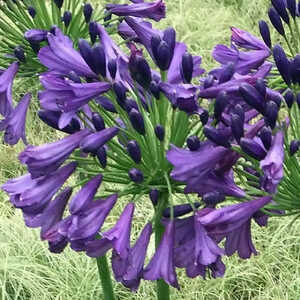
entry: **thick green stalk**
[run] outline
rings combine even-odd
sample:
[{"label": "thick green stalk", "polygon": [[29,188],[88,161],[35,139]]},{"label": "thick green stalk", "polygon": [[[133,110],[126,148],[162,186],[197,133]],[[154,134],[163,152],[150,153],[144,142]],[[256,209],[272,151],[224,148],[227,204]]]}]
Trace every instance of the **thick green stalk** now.
[{"label": "thick green stalk", "polygon": [[[159,197],[157,209],[156,213],[154,231],[155,229],[155,244],[156,248],[158,247],[162,238],[164,231],[164,227],[161,223],[162,213],[163,211],[166,207],[168,203],[168,193],[161,193]],[[170,293],[168,284],[163,280],[161,279],[157,281],[157,300],[169,300],[170,298]]]},{"label": "thick green stalk", "polygon": [[103,298],[101,299],[108,300],[113,300],[117,299],[115,298],[113,289],[112,284],[110,272],[108,265],[106,256],[105,255],[101,257],[98,257],[97,259],[97,263],[99,275],[101,281],[103,294]]}]

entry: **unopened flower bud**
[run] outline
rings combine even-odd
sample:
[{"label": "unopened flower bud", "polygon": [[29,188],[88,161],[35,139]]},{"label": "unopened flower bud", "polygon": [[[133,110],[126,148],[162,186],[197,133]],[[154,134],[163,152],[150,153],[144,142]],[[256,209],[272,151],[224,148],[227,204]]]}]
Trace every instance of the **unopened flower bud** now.
[{"label": "unopened flower bud", "polygon": [[131,180],[136,183],[140,183],[143,182],[144,178],[142,171],[138,170],[140,169],[133,168],[131,169],[130,169],[129,173],[128,173]]},{"label": "unopened flower bud", "polygon": [[281,20],[279,15],[275,9],[274,7],[271,7],[268,12],[269,18],[272,24],[279,34],[283,36],[285,35],[285,31]]},{"label": "unopened flower bud", "polygon": [[151,94],[157,99],[161,98],[160,97],[160,89],[159,84],[155,81],[151,81],[150,88]]},{"label": "unopened flower bud", "polygon": [[79,51],[82,57],[87,64],[92,70],[93,67],[93,62],[92,49],[90,45],[87,41],[83,39],[79,39],[78,44]]},{"label": "unopened flower bud", "polygon": [[205,126],[207,124],[209,117],[208,111],[204,109],[202,113],[200,115],[200,120],[203,126]]},{"label": "unopened flower bud", "polygon": [[289,61],[283,49],[280,45],[275,45],[273,48],[273,56],[278,70],[287,85],[291,85],[290,70]]},{"label": "unopened flower bud", "polygon": [[20,46],[17,46],[14,50],[14,54],[17,59],[21,62],[25,62],[26,61],[24,49]]},{"label": "unopened flower bud", "polygon": [[155,127],[155,131],[154,129],[156,137],[161,141],[163,141],[165,136],[165,130],[163,126],[162,125],[158,125]]},{"label": "unopened flower bud", "polygon": [[290,108],[291,108],[293,104],[295,99],[294,94],[290,89],[288,89],[284,96],[285,101],[289,109]]},{"label": "unopened flower bud", "polygon": [[284,22],[288,24],[290,23],[289,16],[286,9],[286,3],[282,0],[271,0],[272,4],[280,16],[284,21]]},{"label": "unopened flower bud", "polygon": [[115,79],[117,70],[117,63],[115,59],[110,59],[108,62],[108,68],[110,75],[113,78],[111,79]]},{"label": "unopened flower bud", "polygon": [[256,80],[255,87],[260,94],[264,97],[266,96],[266,85],[263,79],[261,78],[259,78]]},{"label": "unopened flower bud", "polygon": [[215,192],[210,192],[203,195],[202,198],[203,202],[208,206],[210,207],[214,207],[219,203],[224,201],[225,200],[225,196],[224,194],[217,191],[213,191]]},{"label": "unopened flower bud", "polygon": [[250,156],[258,160],[260,160],[264,159],[267,153],[266,152],[260,144],[251,139],[246,138],[242,138],[240,141],[240,145],[243,151]]},{"label": "unopened flower bud", "polygon": [[242,83],[239,88],[239,91],[245,102],[249,105],[254,108],[261,113],[265,112],[264,111],[264,106],[265,102],[263,98],[259,92],[251,85],[247,83]]},{"label": "unopened flower bud", "polygon": [[182,57],[182,59],[180,67],[181,76],[183,80],[184,83],[191,83],[193,72],[194,65],[193,61],[193,57],[190,53],[186,52]]},{"label": "unopened flower bud", "polygon": [[232,114],[231,115],[231,127],[232,133],[235,139],[239,142],[242,137],[243,137],[244,133],[243,126],[244,126],[243,122],[240,117],[240,116],[234,113]]},{"label": "unopened flower bud", "polygon": [[28,8],[28,12],[31,17],[34,18],[36,15],[36,11],[34,7],[30,6]]},{"label": "unopened flower bud", "polygon": [[273,101],[268,101],[265,108],[265,114],[264,112],[265,119],[265,123],[271,127],[273,129],[274,129],[278,115],[278,108],[277,104]]},{"label": "unopened flower bud", "polygon": [[214,82],[214,76],[212,75],[208,75],[205,79],[203,85],[204,89],[206,89],[212,86]]},{"label": "unopened flower bud", "polygon": [[265,44],[270,48],[272,47],[270,32],[268,24],[265,21],[261,20],[259,22],[259,27],[260,33],[262,37]]},{"label": "unopened flower bud", "polygon": [[268,150],[270,149],[272,142],[272,130],[268,127],[263,127],[260,131],[259,136],[265,148]]},{"label": "unopened flower bud", "polygon": [[72,19],[72,13],[69,11],[65,11],[63,15],[62,20],[64,23],[66,27],[66,29],[69,25]]},{"label": "unopened flower bud", "polygon": [[97,131],[101,131],[101,130],[105,129],[105,124],[103,119],[99,113],[93,112],[92,117],[92,122],[94,126]]},{"label": "unopened flower bud", "polygon": [[219,120],[221,117],[222,113],[224,110],[228,102],[228,96],[226,92],[225,91],[221,91],[217,96],[215,102],[214,111],[214,115],[217,120]]},{"label": "unopened flower bud", "polygon": [[131,140],[133,141],[129,141],[127,145],[127,150],[130,156],[135,163],[139,164],[141,161],[141,152],[140,148],[138,144],[135,140]]},{"label": "unopened flower bud", "polygon": [[139,133],[143,135],[145,134],[145,127],[143,118],[140,112],[135,109],[132,109],[129,114],[129,118],[132,125],[135,130]]},{"label": "unopened flower bud", "polygon": [[100,147],[97,151],[96,155],[100,164],[101,164],[102,168],[106,168],[107,162],[107,154],[105,146],[101,146],[103,147]]},{"label": "unopened flower bud", "polygon": [[288,0],[286,1],[287,3],[287,7],[293,19],[295,19],[296,15],[296,0]]},{"label": "unopened flower bud", "polygon": [[231,62],[229,63],[223,67],[220,73],[219,82],[219,84],[229,81],[232,77],[235,71],[235,67],[234,63]]},{"label": "unopened flower bud", "polygon": [[229,137],[228,131],[226,131],[222,129],[217,129],[206,125],[204,128],[204,134],[208,139],[212,141],[216,144],[227,148],[230,148],[231,146],[229,142]]},{"label": "unopened flower bud", "polygon": [[297,152],[298,152],[300,145],[300,141],[298,140],[293,140],[290,145],[290,155],[292,156]]},{"label": "unopened flower bud", "polygon": [[93,44],[96,42],[98,30],[97,29],[97,23],[95,22],[90,22],[89,25],[89,33],[92,45]]},{"label": "unopened flower bud", "polygon": [[245,113],[243,107],[239,104],[237,104],[233,109],[233,113],[237,114],[240,118],[242,122],[243,124],[245,120]]},{"label": "unopened flower bud", "polygon": [[[191,204],[181,204],[183,205],[179,205],[173,206],[173,212],[174,216],[175,217],[179,217],[187,214],[193,211],[193,208]],[[171,210],[172,208],[168,207],[163,212],[163,216],[167,218],[170,218],[171,216]],[[195,208],[198,208],[200,205],[201,204],[197,202],[195,203],[194,204]]]},{"label": "unopened flower bud", "polygon": [[99,74],[104,77],[106,77],[106,57],[105,52],[103,48],[99,43],[92,48],[92,54],[93,66],[92,70],[97,74]]},{"label": "unopened flower bud", "polygon": [[156,189],[152,189],[149,194],[150,199],[154,207],[158,204],[159,195],[159,191]]},{"label": "unopened flower bud", "polygon": [[93,10],[93,8],[91,4],[90,3],[86,3],[85,5],[84,3],[83,12],[86,24],[87,23],[89,23],[90,22]]},{"label": "unopened flower bud", "polygon": [[63,2],[65,1],[61,0],[54,0],[55,3],[58,8],[61,9],[63,5]]},{"label": "unopened flower bud", "polygon": [[187,138],[187,145],[189,149],[189,150],[193,151],[197,151],[200,148],[201,144],[199,138],[196,136],[191,136]]}]

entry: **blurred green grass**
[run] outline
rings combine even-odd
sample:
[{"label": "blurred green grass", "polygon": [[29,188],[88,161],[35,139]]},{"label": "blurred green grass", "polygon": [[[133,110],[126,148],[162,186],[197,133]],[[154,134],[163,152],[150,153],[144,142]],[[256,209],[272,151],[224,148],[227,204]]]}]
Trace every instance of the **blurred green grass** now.
[{"label": "blurred green grass", "polygon": [[[29,299],[36,300],[77,300],[101,299],[101,288],[97,275],[95,261],[85,256],[68,249],[61,255],[50,254],[47,249],[47,245],[39,240],[39,232],[25,227],[20,212],[13,209],[9,204],[7,196],[1,191],[0,196],[0,295],[3,300]],[[253,238],[259,255],[243,262],[235,256],[225,259],[227,270],[224,279],[208,280],[187,278],[181,269],[178,273],[181,291],[172,290],[172,299],[187,300],[247,300],[295,300],[300,299],[300,271],[299,221],[295,222],[291,228],[289,217],[279,219],[270,219],[268,228],[253,227]],[[155,26],[162,28],[169,26],[175,27],[179,39],[187,44],[190,51],[203,57],[203,67],[210,69],[214,64],[210,56],[213,46],[219,43],[230,44],[230,26],[236,26],[258,34],[257,20],[265,18],[269,0],[241,1],[237,0],[167,0],[167,18]],[[4,183],[7,179],[24,174],[24,168],[17,162],[17,156],[24,146],[20,143],[14,148],[0,144],[0,184]],[[27,133],[29,141],[35,145],[57,139],[58,135],[38,121],[35,113],[38,107],[36,98],[32,103],[27,124]],[[155,299],[155,283],[143,282],[138,292],[133,294],[116,282],[115,289],[119,299]],[[150,214],[150,207],[141,202],[136,209],[132,236],[137,237],[146,216]],[[29,90],[34,92],[38,88],[33,79],[19,79],[14,86],[16,99]],[[107,220],[108,225],[112,225],[125,203],[119,203]],[[153,242],[148,253],[153,252]],[[113,1],[125,3],[127,1]]]}]

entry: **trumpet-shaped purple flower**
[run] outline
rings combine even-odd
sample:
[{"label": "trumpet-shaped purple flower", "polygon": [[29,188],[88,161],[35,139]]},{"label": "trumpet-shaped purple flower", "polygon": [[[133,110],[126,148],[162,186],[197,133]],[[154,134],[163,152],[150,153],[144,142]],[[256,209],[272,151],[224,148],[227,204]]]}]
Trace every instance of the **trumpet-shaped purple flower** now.
[{"label": "trumpet-shaped purple flower", "polygon": [[162,0],[158,0],[154,2],[145,2],[135,3],[130,5],[124,4],[125,5],[119,4],[108,4],[106,7],[109,13],[114,14],[120,16],[132,16],[144,18],[148,18],[152,19],[156,21],[160,21],[163,18],[165,18],[165,4]]},{"label": "trumpet-shaped purple flower", "polygon": [[[28,176],[24,176],[17,180],[9,181],[1,187],[2,189],[8,192],[11,196],[10,200],[15,207],[22,209],[23,213],[31,215],[35,215],[42,212],[55,194],[61,187],[76,168],[76,163],[71,163],[67,165],[46,176],[35,179],[28,178]],[[24,186],[29,182],[28,189]]]},{"label": "trumpet-shaped purple flower", "polygon": [[100,240],[96,240],[87,242],[86,248],[86,252],[88,256],[93,257],[99,257],[105,254],[109,249],[113,248],[119,256],[123,259],[127,257],[129,252],[130,246],[130,237],[131,225],[134,209],[134,203],[129,203],[125,208],[122,213],[122,214],[117,222],[114,227],[107,231],[101,234],[102,238]]},{"label": "trumpet-shaped purple flower", "polygon": [[30,92],[22,98],[18,104],[14,109],[5,119],[0,122],[0,131],[5,130],[4,137],[4,141],[10,145],[14,145],[22,138],[23,141],[26,145],[27,143],[25,132],[25,128],[26,116],[30,101],[31,97],[31,96]]},{"label": "trumpet-shaped purple flower", "polygon": [[73,43],[69,37],[63,35],[63,34],[59,28],[55,28],[55,34],[48,33],[47,38],[49,46],[43,47],[39,52],[38,57],[42,64],[46,66],[49,70],[54,71],[67,75],[71,71],[73,71],[80,76],[84,76],[94,78],[96,78],[96,74],[91,70],[82,57],[78,51],[73,48]]},{"label": "trumpet-shaped purple flower", "polygon": [[278,131],[274,138],[272,142],[271,147],[267,153],[266,157],[260,162],[260,166],[264,173],[265,179],[264,177],[263,184],[264,188],[267,192],[274,193],[276,192],[277,185],[279,184],[283,176],[283,171],[284,149],[284,139],[282,131]]},{"label": "trumpet-shaped purple flower", "polygon": [[176,288],[180,288],[177,281],[177,277],[175,269],[174,258],[174,248],[175,228],[174,221],[169,221],[166,226],[162,239],[154,255],[145,269],[143,273],[143,278],[147,280],[154,280],[163,279],[167,283]]},{"label": "trumpet-shaped purple flower", "polygon": [[0,76],[0,114],[5,117],[8,116],[13,109],[12,104],[12,84],[19,67],[18,63],[15,62],[10,65]]},{"label": "trumpet-shaped purple flower", "polygon": [[62,139],[56,142],[35,147],[31,145],[27,146],[25,150],[19,155],[19,158],[22,163],[27,165],[28,170],[32,177],[35,178],[49,174],[54,171],[58,169],[76,148],[79,147],[81,140],[89,134],[89,130],[86,129],[73,134]]},{"label": "trumpet-shaped purple flower", "polygon": [[127,259],[122,259],[114,250],[112,257],[112,267],[116,280],[122,282],[123,285],[129,288],[133,291],[137,290],[140,283],[143,273],[143,267],[147,249],[152,232],[152,227],[150,222],[144,228],[134,246],[130,249]]}]

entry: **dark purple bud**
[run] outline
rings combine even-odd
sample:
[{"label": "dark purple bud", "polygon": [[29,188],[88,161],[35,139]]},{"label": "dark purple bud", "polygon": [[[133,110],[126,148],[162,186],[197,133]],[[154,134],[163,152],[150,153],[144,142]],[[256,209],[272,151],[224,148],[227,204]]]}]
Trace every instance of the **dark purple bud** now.
[{"label": "dark purple bud", "polygon": [[61,0],[54,0],[55,3],[58,8],[61,9],[63,5],[63,2],[65,1]]},{"label": "dark purple bud", "polygon": [[74,71],[70,71],[68,75],[68,78],[74,82],[75,83],[81,83],[81,79],[80,78]]},{"label": "dark purple bud", "polygon": [[99,43],[92,48],[92,54],[93,66],[92,70],[97,74],[99,74],[104,77],[106,77],[106,57],[105,52],[103,48]]},{"label": "dark purple bud", "polygon": [[129,141],[127,145],[127,150],[130,156],[135,163],[138,164],[141,162],[141,152],[140,148],[138,144],[135,140],[131,140],[133,141]]},{"label": "dark purple bud", "polygon": [[237,114],[240,118],[243,123],[244,123],[245,119],[245,113],[243,107],[239,104],[237,104],[233,109],[233,113]]},{"label": "dark purple bud", "polygon": [[152,80],[151,70],[149,64],[141,54],[139,54],[137,50],[133,50],[130,57],[129,62],[129,68],[132,78],[144,88],[147,89],[149,88]]},{"label": "dark purple bud", "polygon": [[209,117],[208,111],[204,109],[202,113],[200,115],[200,120],[203,126],[205,126],[207,124]]},{"label": "dark purple bud", "polygon": [[17,46],[14,50],[14,54],[17,59],[21,62],[25,62],[26,61],[24,49],[20,46]]},{"label": "dark purple bud", "polygon": [[100,97],[95,98],[95,101],[99,104],[106,110],[113,113],[117,113],[117,112],[112,102],[107,98],[103,96],[98,96]]},{"label": "dark purple bud", "polygon": [[287,3],[287,7],[293,19],[295,19],[296,15],[296,0],[288,0],[286,1]]},{"label": "dark purple bud", "polygon": [[89,25],[89,33],[92,45],[93,44],[96,42],[98,30],[97,29],[97,23],[95,22],[90,22]]},{"label": "dark purple bud", "polygon": [[110,59],[108,62],[108,69],[110,74],[113,80],[114,79],[115,79],[116,74],[117,70],[117,64],[116,59]]},{"label": "dark purple bud", "polygon": [[157,57],[155,57],[156,61],[157,64],[160,69],[160,70],[164,71],[168,70],[171,62],[172,56],[171,56],[172,54],[169,46],[166,42],[162,40],[158,47],[157,52]]},{"label": "dark purple bud", "polygon": [[270,32],[268,24],[265,21],[261,20],[259,22],[259,27],[260,33],[262,37],[265,44],[270,48],[272,47]]},{"label": "dark purple bud", "polygon": [[102,168],[106,168],[107,162],[107,154],[105,146],[101,147],[97,150],[97,151],[96,155],[100,164],[101,164]]},{"label": "dark purple bud", "polygon": [[123,85],[122,83],[116,82],[113,85],[113,91],[114,91],[116,95],[116,99],[119,105],[124,109],[125,109],[126,93],[126,89]]},{"label": "dark purple bud", "polygon": [[275,9],[274,7],[271,7],[268,12],[269,18],[272,24],[279,34],[284,36],[285,34],[284,28],[281,20],[279,15]]},{"label": "dark purple bud", "polygon": [[264,112],[264,106],[265,102],[263,98],[259,92],[251,85],[247,83],[242,83],[239,88],[239,91],[245,102],[249,105],[254,108],[258,111],[262,113]]},{"label": "dark purple bud", "polygon": [[222,69],[220,73],[219,81],[219,84],[229,81],[232,77],[235,71],[235,67],[234,63],[230,62],[224,67]]},{"label": "dark purple bud", "polygon": [[203,202],[208,206],[210,207],[214,207],[219,203],[224,201],[225,200],[225,196],[224,194],[217,191],[213,191],[215,192],[210,192],[203,195],[202,198]]},{"label": "dark purple bud", "polygon": [[280,45],[279,46],[278,44],[273,47],[273,55],[277,68],[287,85],[290,85],[291,83],[290,72],[289,64],[290,64],[288,59],[283,49]]},{"label": "dark purple bud", "polygon": [[29,43],[33,51],[33,52],[37,54],[39,52],[40,48],[40,44],[39,42],[29,41]]},{"label": "dark purple bud", "polygon": [[281,94],[277,93],[273,93],[275,94],[270,94],[269,96],[269,100],[275,102],[277,104],[278,108],[279,109],[284,98],[283,98]]},{"label": "dark purple bud", "polygon": [[[189,213],[193,211],[193,208],[191,204],[183,204],[181,205],[177,205],[173,207],[173,211],[174,217],[179,217]],[[163,216],[167,218],[170,218],[171,216],[171,208],[169,207],[163,211]],[[194,203],[195,208],[198,208],[200,205],[199,201]]]},{"label": "dark purple bud", "polygon": [[272,130],[268,127],[263,127],[260,131],[259,136],[265,148],[268,150],[270,149],[272,142]]},{"label": "dark purple bud", "polygon": [[262,96],[265,97],[266,93],[266,85],[263,79],[261,78],[259,78],[256,80],[255,87]]},{"label": "dark purple bud", "polygon": [[206,89],[212,86],[214,82],[214,77],[213,75],[209,75],[205,78],[204,82],[203,87]]},{"label": "dark purple bud", "polygon": [[53,111],[40,110],[38,113],[39,118],[45,123],[49,126],[57,130],[70,134],[72,134],[80,130],[80,124],[78,120],[74,118],[71,121],[67,126],[61,129],[59,128],[58,123],[61,116],[61,112]]},{"label": "dark purple bud", "polygon": [[90,68],[93,69],[93,60],[92,49],[90,45],[87,41],[83,39],[79,39],[78,44],[79,51],[81,55]]},{"label": "dark purple bud", "polygon": [[151,190],[150,191],[149,196],[152,203],[154,207],[158,204],[159,195],[159,191],[157,189],[153,189]]},{"label": "dark purple bud", "polygon": [[128,114],[133,108],[137,110],[138,110],[138,106],[136,102],[137,101],[135,101],[131,99],[126,99],[124,103],[124,108]]},{"label": "dark purple bud", "polygon": [[93,112],[92,115],[92,122],[94,126],[97,131],[101,131],[101,130],[105,129],[105,124],[103,119],[99,113]]},{"label": "dark purple bud", "polygon": [[161,141],[163,141],[165,136],[165,130],[163,126],[162,125],[158,125],[155,127],[155,131],[154,129],[156,137]]},{"label": "dark purple bud", "polygon": [[214,112],[214,116],[218,121],[221,117],[222,113],[224,110],[228,102],[228,96],[226,92],[225,91],[221,91],[217,96],[215,101]]},{"label": "dark purple bud", "polygon": [[284,96],[285,101],[289,109],[290,108],[291,108],[293,104],[295,99],[294,94],[290,89],[288,89]]},{"label": "dark purple bud", "polygon": [[155,59],[156,59],[158,55],[157,52],[159,46],[162,40],[160,36],[156,34],[154,34],[151,38],[150,42],[151,44],[151,49]]},{"label": "dark purple bud", "polygon": [[181,72],[181,76],[183,80],[184,83],[191,83],[193,73],[194,65],[193,61],[193,57],[190,53],[186,52],[182,57],[180,72]]},{"label": "dark purple bud", "polygon": [[290,23],[289,16],[286,9],[286,5],[284,1],[282,0],[271,0],[271,2],[274,7],[282,19],[288,24]]},{"label": "dark purple bud", "polygon": [[51,34],[55,35],[56,33],[56,29],[59,28],[55,25],[52,25],[49,31]]},{"label": "dark purple bud", "polygon": [[140,112],[135,109],[132,109],[129,114],[129,118],[132,125],[135,130],[139,133],[143,135],[145,134],[145,130],[144,121],[142,116]]},{"label": "dark purple bud", "polygon": [[133,168],[129,170],[129,173],[128,173],[131,180],[136,183],[140,183],[143,182],[144,178],[143,174],[139,169]]},{"label": "dark purple bud", "polygon": [[267,153],[266,152],[260,144],[251,139],[246,138],[242,138],[240,141],[240,145],[243,151],[250,156],[258,160],[260,160],[264,159]]},{"label": "dark purple bud", "polygon": [[193,151],[197,151],[200,148],[201,144],[199,138],[196,136],[191,136],[187,138],[187,145],[189,149],[189,150]]},{"label": "dark purple bud", "polygon": [[290,145],[290,155],[292,156],[297,152],[298,152],[300,145],[300,141],[298,140],[293,140]]},{"label": "dark purple bud", "polygon": [[83,12],[86,24],[87,23],[89,23],[90,22],[93,11],[93,8],[91,4],[90,3],[86,3],[85,5],[84,3]]},{"label": "dark purple bud", "polygon": [[231,115],[231,127],[232,133],[235,139],[239,142],[242,137],[243,137],[244,133],[244,131],[243,126],[244,126],[243,122],[240,117],[240,116],[234,113],[232,114]]},{"label": "dark purple bud", "polygon": [[69,11],[65,11],[63,15],[62,20],[64,23],[66,27],[68,27],[72,19],[72,13]]},{"label": "dark purple bud", "polygon": [[150,88],[151,94],[158,100],[160,97],[160,89],[159,84],[155,81],[151,81]]},{"label": "dark purple bud", "polygon": [[176,43],[176,30],[175,32],[174,28],[169,27],[164,31],[162,40],[166,42],[168,45],[170,49],[171,53],[171,58],[170,60],[171,62],[174,54],[174,51]]},{"label": "dark purple bud", "polygon": [[[110,21],[112,17],[112,14],[110,13],[111,12],[105,11],[105,15],[103,19],[104,22]],[[110,24],[105,24],[104,27],[108,27],[109,25]]]},{"label": "dark purple bud", "polygon": [[264,117],[265,115],[265,121],[266,125],[268,125],[273,129],[274,129],[278,115],[278,111],[279,111],[277,104],[273,101],[268,101],[266,105],[265,110]]},{"label": "dark purple bud", "polygon": [[28,12],[31,17],[34,18],[36,15],[36,11],[34,7],[30,6],[28,8]]},{"label": "dark purple bud", "polygon": [[225,131],[221,129],[217,129],[206,125],[204,128],[204,134],[208,139],[212,141],[218,145],[228,148],[232,147],[231,146],[229,142],[229,137],[230,137],[227,131],[225,133]]}]

